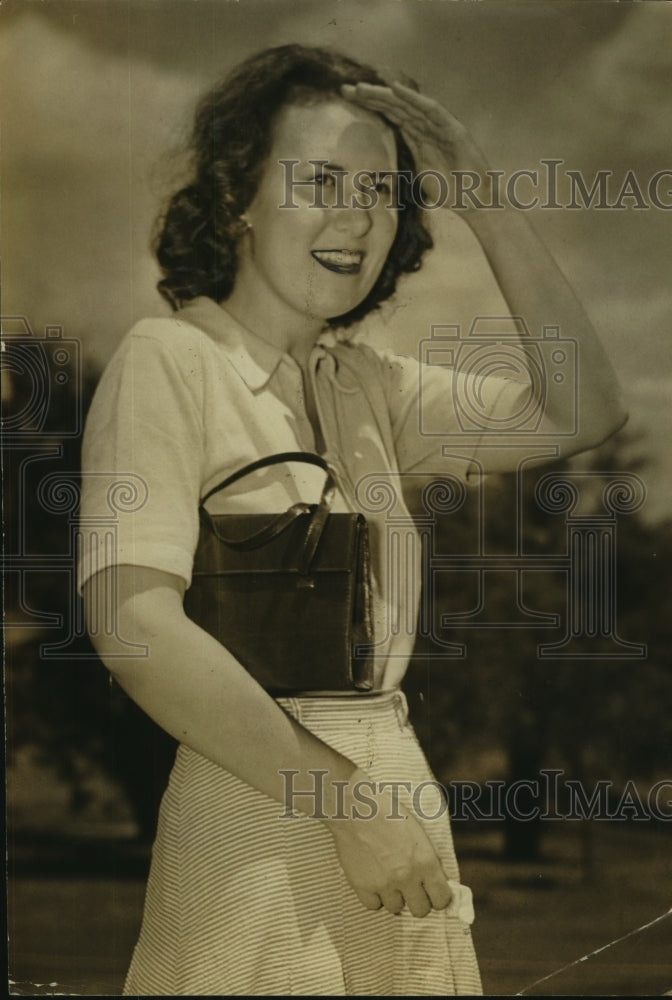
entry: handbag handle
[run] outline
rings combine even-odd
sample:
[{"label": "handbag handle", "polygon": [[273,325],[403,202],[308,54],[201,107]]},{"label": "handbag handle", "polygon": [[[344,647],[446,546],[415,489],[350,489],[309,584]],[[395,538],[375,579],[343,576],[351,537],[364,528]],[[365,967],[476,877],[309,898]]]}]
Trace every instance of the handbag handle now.
[{"label": "handbag handle", "polygon": [[[198,505],[201,516],[205,517],[217,538],[232,548],[245,551],[262,546],[282,533],[299,517],[307,513],[313,512],[302,548],[299,564],[299,574],[307,575],[333,504],[336,486],[332,472],[325,459],[316,454],[303,452],[285,452],[258,459],[232,474],[206,493]],[[318,504],[314,507],[300,501],[293,505],[258,531],[244,539],[232,539],[223,535],[204,505],[210,497],[247,475],[262,468],[283,463],[296,462],[314,465],[322,469],[327,475]]]}]

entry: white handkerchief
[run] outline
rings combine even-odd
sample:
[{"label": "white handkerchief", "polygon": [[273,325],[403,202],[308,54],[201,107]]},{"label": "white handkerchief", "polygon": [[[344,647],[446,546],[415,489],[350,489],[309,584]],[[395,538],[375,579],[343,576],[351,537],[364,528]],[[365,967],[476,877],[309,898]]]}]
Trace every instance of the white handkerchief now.
[{"label": "white handkerchief", "polygon": [[452,899],[446,911],[455,915],[465,924],[469,924],[473,923],[475,917],[472,890],[467,886],[449,879],[448,883],[453,893]]}]

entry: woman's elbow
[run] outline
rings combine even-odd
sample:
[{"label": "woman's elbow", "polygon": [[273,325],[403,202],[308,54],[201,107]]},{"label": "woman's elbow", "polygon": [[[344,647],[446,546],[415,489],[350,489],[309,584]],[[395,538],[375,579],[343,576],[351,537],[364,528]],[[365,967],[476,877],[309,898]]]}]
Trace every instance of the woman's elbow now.
[{"label": "woman's elbow", "polygon": [[559,445],[559,458],[565,458],[598,448],[622,429],[629,419],[629,413],[625,405],[618,404],[605,409],[598,414],[593,414],[591,418],[579,423],[578,429],[576,434],[565,439],[564,443]]},{"label": "woman's elbow", "polygon": [[146,666],[168,622],[175,622],[183,612],[181,584],[168,575],[130,566],[119,566],[101,571],[84,584],[83,593],[86,628],[95,651],[107,668],[117,677],[135,672],[139,666]]},{"label": "woman's elbow", "polygon": [[147,645],[142,640],[142,629],[139,622],[131,615],[109,607],[101,609],[84,594],[84,604],[86,628],[92,645],[99,659],[116,679],[132,670],[137,669],[137,665],[147,654]]},{"label": "woman's elbow", "polygon": [[587,447],[597,447],[619,432],[626,424],[629,419],[629,412],[623,400],[620,399],[610,406],[605,408],[593,431],[594,442]]}]

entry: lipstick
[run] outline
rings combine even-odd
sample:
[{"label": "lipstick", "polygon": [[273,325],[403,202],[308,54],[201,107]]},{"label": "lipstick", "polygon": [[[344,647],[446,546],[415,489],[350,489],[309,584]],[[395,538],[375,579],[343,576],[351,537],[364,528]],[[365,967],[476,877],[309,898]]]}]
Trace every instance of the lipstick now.
[{"label": "lipstick", "polygon": [[364,256],[363,251],[352,251],[344,249],[331,249],[329,250],[320,250],[312,251],[311,254],[316,261],[322,266],[335,273],[354,275],[359,273]]}]

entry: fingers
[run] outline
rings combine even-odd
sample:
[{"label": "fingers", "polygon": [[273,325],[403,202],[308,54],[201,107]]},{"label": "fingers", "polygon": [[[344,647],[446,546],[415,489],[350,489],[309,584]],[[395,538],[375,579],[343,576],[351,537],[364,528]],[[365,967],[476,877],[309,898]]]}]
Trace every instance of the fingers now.
[{"label": "fingers", "polygon": [[376,893],[370,892],[363,889],[355,888],[355,893],[364,907],[370,910],[378,910],[382,908],[383,904],[380,896]]},{"label": "fingers", "polygon": [[441,157],[451,159],[454,153],[453,142],[465,132],[460,122],[443,108],[438,102],[419,94],[407,87],[396,83],[389,87],[360,83],[342,86],[342,94],[348,100],[368,110],[379,114],[398,127],[411,147],[416,159],[424,161],[427,148],[435,147]]},{"label": "fingers", "polygon": [[404,888],[403,897],[408,908],[412,915],[417,918],[422,918],[427,916],[432,909],[432,905],[430,900],[422,885],[415,885]]},{"label": "fingers", "polygon": [[440,104],[435,100],[419,93],[399,83],[394,82],[390,89],[399,102],[410,112],[420,113],[437,127],[445,127],[447,120],[458,121]]},{"label": "fingers", "polygon": [[427,878],[423,881],[423,886],[431,905],[434,909],[441,910],[447,908],[452,901],[453,893],[442,871],[439,875],[434,875]]},{"label": "fingers", "polygon": [[390,886],[379,893],[383,907],[391,913],[399,914],[405,905],[414,917],[422,918],[427,916],[432,909],[441,910],[448,907],[453,897],[453,892],[438,859],[437,857],[430,863],[425,863],[416,876],[400,880],[397,887]]},{"label": "fingers", "polygon": [[405,905],[414,918],[424,918],[434,909],[438,910],[445,909],[449,904],[452,898],[451,889],[444,883],[442,887],[437,879],[436,884],[416,884],[410,883],[399,889],[393,889],[381,892],[376,909],[383,907],[392,914],[400,914]]},{"label": "fingers", "polygon": [[367,110],[380,114],[390,122],[398,127],[417,158],[420,149],[427,136],[426,124],[417,118],[417,112],[412,113],[397,100],[389,88],[377,87],[370,85],[359,84],[355,86],[344,86],[342,90],[345,97]]},{"label": "fingers", "polygon": [[424,123],[425,127],[429,124],[438,129],[445,129],[448,123],[459,124],[457,119],[435,100],[425,96],[399,83],[393,83],[390,87],[361,83],[355,85],[344,85],[341,89],[344,97],[391,117],[398,118],[405,122]]},{"label": "fingers", "polygon": [[404,808],[406,822],[400,824],[390,822],[387,813],[391,802],[381,793],[381,810],[367,823],[352,821],[330,829],[343,873],[362,905],[369,910],[384,910],[391,914],[400,914],[405,908],[408,915],[418,918],[426,917],[431,911],[444,909],[450,904],[452,897],[451,887],[441,864],[441,860],[426,831],[412,812]]},{"label": "fingers", "polygon": [[401,125],[419,120],[419,110],[405,101],[389,87],[378,86],[366,84],[358,84],[354,86],[344,85],[341,92],[345,98],[366,108],[380,113]]},{"label": "fingers", "polygon": [[404,106],[403,102],[397,99],[390,88],[361,84],[355,85],[344,85],[341,92],[345,98],[367,109],[381,114],[401,127],[411,123],[418,114]]},{"label": "fingers", "polygon": [[381,893],[382,906],[391,913],[398,914],[403,910],[405,901],[401,891],[392,889]]}]

